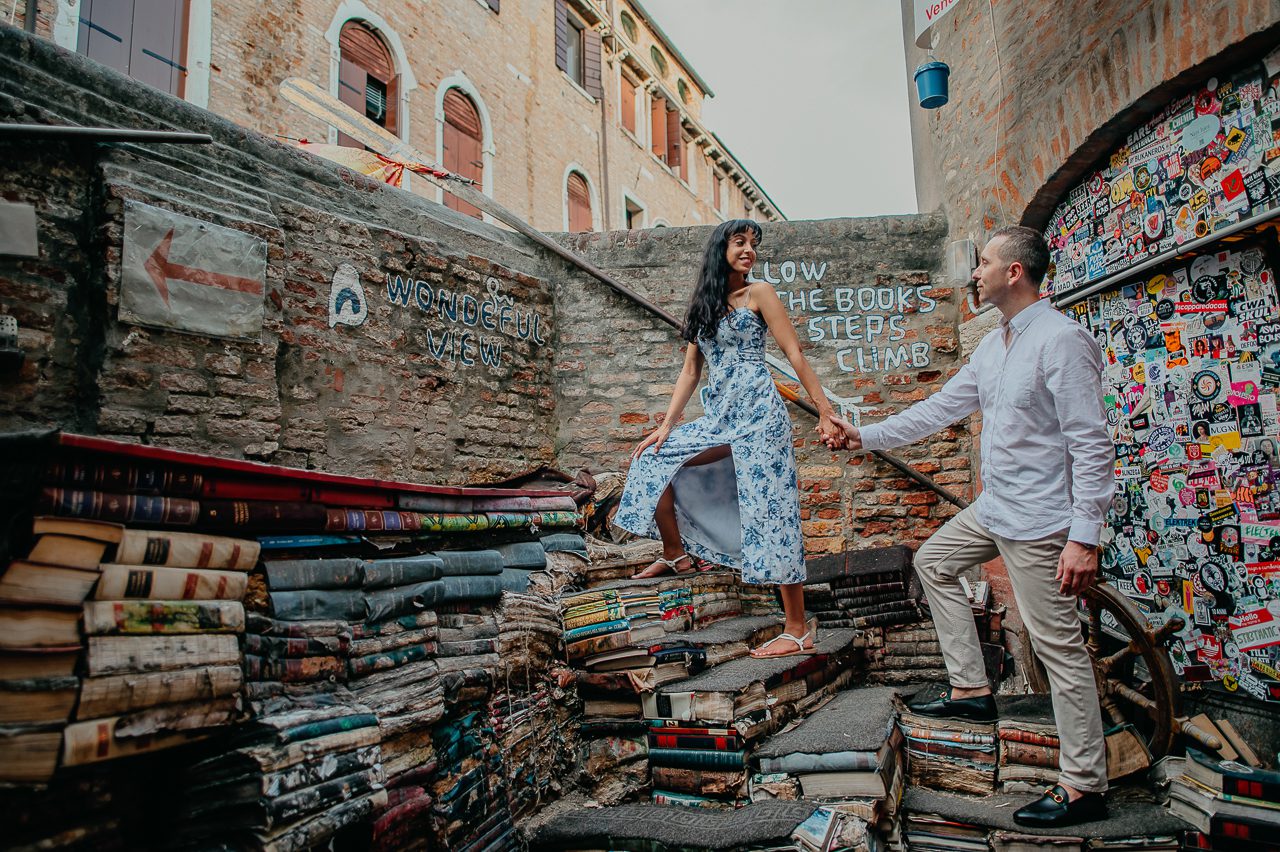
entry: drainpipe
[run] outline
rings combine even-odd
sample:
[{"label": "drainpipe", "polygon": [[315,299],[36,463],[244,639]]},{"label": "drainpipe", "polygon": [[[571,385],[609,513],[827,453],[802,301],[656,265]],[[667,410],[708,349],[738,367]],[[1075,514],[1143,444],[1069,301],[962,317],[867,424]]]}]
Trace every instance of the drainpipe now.
[{"label": "drainpipe", "polygon": [[38,8],[38,0],[27,0],[24,22],[24,28],[26,32],[34,34],[36,31],[36,20]]},{"label": "drainpipe", "polygon": [[[605,93],[603,43],[601,49],[602,93],[600,99],[600,158],[601,180],[601,196],[600,200],[603,231],[607,232],[611,230],[611,216],[612,198],[610,190],[608,152],[608,134],[607,107]],[[605,8],[608,19],[608,26],[612,28],[614,24],[613,7],[612,0],[605,0]]]}]

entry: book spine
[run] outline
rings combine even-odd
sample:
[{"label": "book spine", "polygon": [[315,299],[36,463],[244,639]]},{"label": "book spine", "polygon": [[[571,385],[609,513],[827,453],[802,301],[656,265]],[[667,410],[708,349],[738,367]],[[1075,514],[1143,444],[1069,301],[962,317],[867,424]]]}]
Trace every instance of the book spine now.
[{"label": "book spine", "polygon": [[566,644],[566,654],[570,660],[575,660],[628,646],[630,642],[628,631],[622,630],[572,643]]},{"label": "book spine", "polygon": [[345,673],[343,661],[336,657],[331,656],[279,659],[271,659],[247,653],[244,657],[244,666],[248,679],[256,681],[278,681],[282,683],[306,683],[336,680]]},{"label": "book spine", "polygon": [[1001,728],[998,732],[999,739],[1009,742],[1023,743],[1033,745],[1050,746],[1057,749],[1060,745],[1059,739],[1056,735],[1013,728]]},{"label": "book spine", "polygon": [[347,670],[350,677],[356,678],[372,673],[391,669],[429,658],[433,649],[431,645],[424,643],[366,656],[352,658],[347,661]]},{"label": "book spine", "polygon": [[742,769],[745,765],[745,751],[720,751],[696,749],[657,748],[652,746],[649,750],[650,765],[675,766],[684,768],[729,770]]},{"label": "book spine", "polygon": [[206,734],[186,732],[164,732],[150,736],[115,738],[115,728],[121,717],[111,717],[74,723],[66,728],[63,734],[63,752],[62,765],[75,766],[178,746],[203,738]]},{"label": "book spine", "polygon": [[331,590],[323,591],[301,590],[299,591],[271,592],[268,596],[273,616],[284,621],[298,621],[314,619],[337,619],[349,621],[364,620],[368,611],[365,595],[357,590]]},{"label": "book spine", "polygon": [[628,629],[629,620],[625,618],[601,622],[587,626],[566,630],[564,636],[565,642],[576,642],[611,633]]},{"label": "book spine", "polygon": [[397,560],[387,560],[367,561],[362,564],[362,585],[367,589],[383,589],[438,580],[443,576],[443,561],[433,556],[422,556]]},{"label": "book spine", "polygon": [[325,508],[317,504],[293,502],[205,500],[201,502],[199,522],[202,527],[210,529],[243,531],[247,532],[258,531],[277,534],[297,532],[325,532]]},{"label": "book spine", "polygon": [[436,627],[439,622],[439,617],[433,609],[423,611],[379,621],[351,624],[351,631],[353,639],[366,639],[391,635],[426,628]]},{"label": "book spine", "polygon": [[244,628],[245,614],[243,605],[238,601],[213,600],[209,601],[89,601],[84,604],[84,627],[86,635],[139,634],[225,633],[241,632]]},{"label": "book spine", "polygon": [[709,736],[669,733],[664,731],[649,733],[649,743],[651,748],[674,749],[710,750],[727,752],[741,750],[743,746],[741,740],[735,736]]},{"label": "book spine", "polygon": [[364,639],[352,640],[348,646],[348,654],[353,657],[358,657],[384,653],[408,646],[436,641],[438,637],[438,629],[434,627],[428,627]]},{"label": "book spine", "polygon": [[199,519],[200,505],[197,501],[185,498],[84,491],[51,487],[44,487],[39,498],[39,511],[66,517],[84,518],[122,523],[140,523],[185,526],[194,525]]},{"label": "book spine", "polygon": [[148,674],[129,674],[85,679],[82,683],[77,718],[88,719],[114,715],[152,706],[201,699],[211,699],[232,695],[239,691],[244,677],[240,666],[210,666],[174,672],[163,672]]},{"label": "book spine", "polygon": [[691,767],[651,766],[651,774],[655,790],[666,790],[702,796],[721,796],[732,795],[738,792],[745,781],[745,773],[738,771],[708,771]]},{"label": "book spine", "polygon": [[122,564],[249,571],[255,566],[260,552],[260,545],[254,541],[192,533],[126,529],[116,551],[114,562]]},{"label": "book spine", "polygon": [[299,658],[332,655],[338,652],[340,643],[335,636],[330,642],[317,638],[277,637],[249,633],[244,635],[244,649],[247,653],[272,659]]},{"label": "book spine", "polygon": [[237,636],[231,635],[196,634],[172,636],[92,636],[88,638],[88,670],[91,677],[113,674],[139,673],[174,670],[209,665],[237,665],[240,661],[240,651]]},{"label": "book spine", "polygon": [[145,599],[153,600],[238,600],[243,598],[247,585],[247,575],[240,572],[108,564],[103,566],[94,596],[95,600]]},{"label": "book spine", "polygon": [[1017,764],[1048,768],[1055,768],[1059,765],[1060,751],[1056,747],[1005,740],[1001,742],[999,759],[1002,764]]},{"label": "book spine", "polygon": [[277,591],[360,588],[362,584],[362,565],[359,559],[318,559],[314,560],[273,560],[264,562],[264,567],[268,588]]},{"label": "book spine", "polygon": [[193,469],[171,468],[94,460],[89,462],[71,461],[52,461],[46,469],[44,480],[52,484],[71,486],[97,491],[125,493],[145,493],[195,497],[200,495],[204,479],[203,474]]},{"label": "book spine", "polygon": [[1275,803],[1280,801],[1280,783],[1250,780],[1223,774],[1222,779],[1222,788],[1225,795],[1250,798]]}]

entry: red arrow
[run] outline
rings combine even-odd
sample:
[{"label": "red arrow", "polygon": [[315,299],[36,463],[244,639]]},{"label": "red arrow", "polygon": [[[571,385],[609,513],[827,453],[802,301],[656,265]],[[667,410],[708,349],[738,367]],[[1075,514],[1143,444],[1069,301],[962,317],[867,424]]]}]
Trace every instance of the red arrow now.
[{"label": "red arrow", "polygon": [[240,277],[182,265],[170,262],[168,256],[175,229],[170,229],[150,257],[144,262],[144,267],[155,285],[165,304],[169,305],[167,280],[178,280],[235,291],[260,295],[263,291],[262,282],[255,279]]}]

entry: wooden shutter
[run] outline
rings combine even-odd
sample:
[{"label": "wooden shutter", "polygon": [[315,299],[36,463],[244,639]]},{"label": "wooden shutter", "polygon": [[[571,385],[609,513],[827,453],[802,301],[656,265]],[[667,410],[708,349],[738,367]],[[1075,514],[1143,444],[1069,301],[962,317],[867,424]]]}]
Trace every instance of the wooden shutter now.
[{"label": "wooden shutter", "polygon": [[593,222],[589,188],[583,176],[576,172],[571,172],[567,182],[567,187],[569,218],[569,231],[575,233],[593,230]]},{"label": "wooden shutter", "polygon": [[390,82],[395,73],[389,52],[378,36],[357,21],[348,21],[341,30],[339,45],[342,58],[353,62],[362,68],[366,73],[385,84]]},{"label": "wooden shutter", "polygon": [[[365,92],[367,76],[364,69],[343,56],[340,60],[339,77],[339,100],[353,109],[362,116],[366,114],[366,96]],[[338,133],[338,145],[363,149],[363,144],[343,133]]]},{"label": "wooden shutter", "polygon": [[666,144],[666,103],[663,97],[653,96],[650,103],[650,119],[651,149],[654,154],[665,162],[667,153]]},{"label": "wooden shutter", "polygon": [[[447,170],[475,181],[478,188],[483,186],[483,175],[482,128],[478,112],[471,100],[461,90],[453,88],[446,93],[444,101],[445,123],[443,137],[443,164]],[[481,210],[451,194],[446,192],[445,202],[448,207],[476,218],[481,218]]]},{"label": "wooden shutter", "polygon": [[666,125],[666,134],[667,152],[666,161],[669,167],[675,170],[681,166],[682,156],[682,131],[679,111],[669,107],[665,115]]},{"label": "wooden shutter", "polygon": [[589,93],[598,98],[603,98],[601,55],[601,38],[597,29],[587,29],[584,34],[584,87]]},{"label": "wooden shutter", "polygon": [[[180,93],[185,72],[183,61],[185,50],[185,1],[181,0],[134,0],[129,65],[129,73],[133,78],[166,92],[176,95]],[[108,5],[98,1],[97,6]]]},{"label": "wooden shutter", "polygon": [[129,73],[133,20],[133,4],[129,2],[116,2],[81,0],[78,51],[90,58],[125,74]]},{"label": "wooden shutter", "polygon": [[633,134],[637,134],[636,121],[636,98],[637,94],[636,85],[624,73],[621,77],[620,117],[622,126]]},{"label": "wooden shutter", "polygon": [[556,64],[558,69],[567,73],[568,69],[568,40],[570,36],[566,0],[555,0],[555,36],[556,40],[555,51]]}]

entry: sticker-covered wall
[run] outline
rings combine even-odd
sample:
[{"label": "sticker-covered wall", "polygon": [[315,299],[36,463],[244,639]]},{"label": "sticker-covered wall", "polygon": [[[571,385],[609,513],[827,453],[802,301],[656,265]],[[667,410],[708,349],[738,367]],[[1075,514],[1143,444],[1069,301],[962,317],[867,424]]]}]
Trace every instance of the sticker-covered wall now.
[{"label": "sticker-covered wall", "polygon": [[1059,296],[1153,257],[1214,234],[1238,222],[1280,206],[1280,76],[1268,75],[1260,65],[1227,80],[1209,79],[1202,88],[1175,101],[1128,137],[1126,144],[1112,153],[1106,165],[1072,190],[1055,211],[1044,234],[1050,243],[1053,264],[1044,288]]}]

